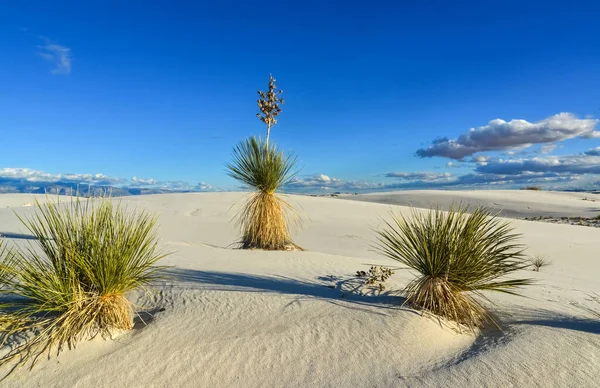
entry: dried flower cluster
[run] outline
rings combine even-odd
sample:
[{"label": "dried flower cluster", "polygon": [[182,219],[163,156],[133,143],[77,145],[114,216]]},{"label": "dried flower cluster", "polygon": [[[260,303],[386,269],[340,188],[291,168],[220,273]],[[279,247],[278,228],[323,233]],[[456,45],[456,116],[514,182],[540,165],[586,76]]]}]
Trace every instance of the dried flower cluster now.
[{"label": "dried flower cluster", "polygon": [[392,276],[394,272],[389,268],[381,266],[372,266],[368,272],[362,271],[357,271],[357,276],[361,278],[365,278],[363,286],[373,286],[377,288],[381,291],[385,290],[384,282]]},{"label": "dried flower cluster", "polygon": [[277,123],[276,118],[281,112],[280,104],[284,104],[284,99],[281,98],[282,90],[277,90],[275,83],[276,81],[272,75],[270,75],[268,92],[258,90],[259,99],[256,101],[260,111],[261,112],[256,114],[256,117],[263,121],[267,126],[266,146],[268,147],[268,143],[271,127]]}]

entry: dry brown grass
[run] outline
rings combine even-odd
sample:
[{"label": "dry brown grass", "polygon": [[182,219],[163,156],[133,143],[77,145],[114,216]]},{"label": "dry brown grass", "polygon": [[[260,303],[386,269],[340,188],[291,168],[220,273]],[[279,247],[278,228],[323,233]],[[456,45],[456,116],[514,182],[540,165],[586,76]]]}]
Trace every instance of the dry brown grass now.
[{"label": "dry brown grass", "polygon": [[466,326],[472,330],[476,328],[483,327],[486,322],[493,322],[493,320],[484,307],[475,299],[455,285],[448,279],[441,277],[424,277],[416,279],[407,286],[404,290],[407,296],[406,303],[436,316],[445,318]]},{"label": "dry brown grass", "polygon": [[241,248],[246,249],[286,250],[293,248],[300,249],[291,240],[287,222],[290,217],[293,217],[293,210],[287,202],[277,196],[273,193],[260,192],[250,194],[239,215],[238,221],[243,234],[241,242]]}]

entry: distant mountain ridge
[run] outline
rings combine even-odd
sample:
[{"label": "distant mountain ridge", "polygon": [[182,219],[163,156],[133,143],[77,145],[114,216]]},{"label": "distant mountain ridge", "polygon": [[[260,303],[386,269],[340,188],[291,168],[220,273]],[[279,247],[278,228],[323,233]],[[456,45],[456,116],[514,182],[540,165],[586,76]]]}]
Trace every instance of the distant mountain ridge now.
[{"label": "distant mountain ridge", "polygon": [[74,196],[78,194],[85,197],[90,196],[100,196],[108,194],[114,197],[125,196],[172,193],[196,192],[193,190],[179,190],[151,187],[120,187],[97,185],[89,185],[85,184],[77,185],[70,183],[55,182],[51,183],[45,183],[21,182],[23,183],[0,184],[0,194],[7,193],[45,194]]},{"label": "distant mountain ridge", "polygon": [[[191,188],[187,189],[152,187],[120,187],[109,185],[96,185],[83,183],[79,184],[75,184],[72,182],[34,182],[23,180],[22,181],[0,182],[0,194],[20,193],[27,194],[45,194],[73,196],[78,194],[84,197],[90,196],[95,197],[102,196],[108,194],[114,197],[143,195],[177,193],[184,193],[203,192],[208,191]],[[292,190],[288,190],[285,192],[315,196],[337,196],[343,194],[359,194],[355,191],[317,192],[300,192]],[[600,194],[600,190],[571,189],[553,190],[553,191],[576,192],[583,192],[595,194]],[[384,190],[360,190],[360,194],[387,192]],[[451,191],[460,191],[460,189],[450,190]]]}]

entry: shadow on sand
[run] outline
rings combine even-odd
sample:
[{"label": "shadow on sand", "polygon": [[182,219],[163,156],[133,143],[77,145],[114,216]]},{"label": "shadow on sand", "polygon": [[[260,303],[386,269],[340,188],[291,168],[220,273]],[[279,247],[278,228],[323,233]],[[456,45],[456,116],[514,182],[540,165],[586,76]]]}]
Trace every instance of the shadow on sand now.
[{"label": "shadow on sand", "polygon": [[344,279],[332,276],[321,277],[315,282],[306,281],[280,276],[265,276],[249,274],[206,271],[171,268],[166,271],[169,278],[176,281],[197,285],[200,289],[210,290],[240,292],[269,292],[283,294],[313,297],[327,300],[333,303],[344,301],[353,304],[396,310],[413,311],[402,307],[404,300],[403,298],[390,292],[371,292],[360,287],[360,279],[356,278]]},{"label": "shadow on sand", "polygon": [[5,232],[0,232],[0,238],[15,239],[33,240],[37,240],[37,237],[36,237],[32,235],[19,233]]},{"label": "shadow on sand", "polygon": [[567,315],[548,310],[537,310],[521,308],[509,310],[507,313],[501,315],[502,326],[521,325],[530,325],[571,330],[576,331],[585,332],[593,334],[600,334],[600,320],[591,318],[587,318]]},{"label": "shadow on sand", "polygon": [[[317,278],[315,282],[296,279],[278,275],[267,276],[250,274],[207,271],[188,269],[170,268],[167,272],[167,276],[174,281],[186,283],[202,289],[209,290],[241,292],[270,292],[282,294],[305,296],[324,299],[336,304],[342,301],[352,304],[376,307],[386,309],[409,311],[416,314],[421,315],[418,311],[402,306],[406,299],[393,292],[376,292],[370,289],[360,287],[361,280],[354,277],[343,278],[332,276],[325,276]],[[560,314],[553,311],[519,308],[506,311],[492,311],[494,318],[505,331],[510,331],[510,325],[531,325],[572,330],[596,334],[600,334],[600,320],[591,318],[584,318]],[[503,337],[502,332],[497,332],[491,327],[482,332],[483,337]]]}]

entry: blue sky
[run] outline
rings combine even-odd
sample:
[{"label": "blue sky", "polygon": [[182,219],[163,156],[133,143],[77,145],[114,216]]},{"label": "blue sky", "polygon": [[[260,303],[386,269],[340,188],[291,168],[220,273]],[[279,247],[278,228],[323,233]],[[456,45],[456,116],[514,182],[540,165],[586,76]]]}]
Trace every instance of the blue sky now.
[{"label": "blue sky", "polygon": [[263,125],[256,117],[256,89],[265,89],[271,72],[287,100],[271,138],[281,146],[298,154],[302,169],[290,191],[349,191],[412,188],[517,187],[533,183],[555,188],[600,187],[600,125],[596,125],[600,114],[600,4],[594,1],[396,1],[371,3],[362,1],[312,2],[65,1],[7,1],[0,3],[0,130],[4,147],[0,157],[0,180],[107,182],[118,185],[157,185],[198,189],[238,187],[223,171],[234,143],[249,135],[265,133]]}]

